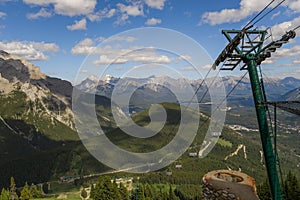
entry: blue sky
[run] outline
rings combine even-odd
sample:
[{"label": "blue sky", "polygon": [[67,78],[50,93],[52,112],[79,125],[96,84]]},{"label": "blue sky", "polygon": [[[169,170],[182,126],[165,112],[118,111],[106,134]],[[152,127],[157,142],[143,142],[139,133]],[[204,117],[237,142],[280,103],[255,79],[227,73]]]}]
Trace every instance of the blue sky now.
[{"label": "blue sky", "polygon": [[[130,59],[123,57],[113,63],[108,71],[112,76],[120,76],[139,63],[145,65],[151,64],[155,60],[161,64],[176,68],[177,71],[187,77],[195,79],[201,78],[190,70],[188,63],[196,60],[197,55],[206,51],[214,60],[228,42],[221,33],[221,29],[240,29],[262,9],[271,0],[190,0],[186,1],[172,0],[132,0],[118,1],[106,0],[102,1],[92,0],[0,0],[0,48],[10,53],[19,55],[40,67],[42,71],[48,75],[62,78],[73,82],[75,76],[79,73],[87,76],[93,73],[99,74],[107,64],[113,61],[115,55],[107,53],[104,47],[97,51],[97,45],[113,35],[121,33],[118,39],[110,42],[114,52],[131,48],[125,44],[136,40],[134,36],[122,33],[135,28],[154,27],[159,27],[173,30],[188,37],[201,45],[203,49],[191,49],[182,55],[173,55],[160,51],[149,50],[130,55]],[[297,29],[298,36],[291,42],[276,51],[271,58],[263,64],[264,73],[269,77],[278,77],[293,76],[300,79],[300,29]],[[300,0],[286,0],[283,4],[255,25],[259,28],[264,29],[271,27],[274,39],[279,38],[288,30],[300,25]],[[92,73],[90,69],[82,69],[81,65],[86,57],[91,53],[98,61]],[[204,75],[210,63],[205,61],[196,65]],[[238,70],[234,72],[227,72],[223,75],[237,75],[241,74]],[[168,40],[168,36],[157,36],[162,41]],[[276,0],[270,7],[274,6],[281,1]],[[184,50],[185,42],[181,40],[181,45]],[[173,39],[170,46],[178,42]],[[139,55],[139,59],[132,58]],[[142,39],[147,40],[147,36]]]}]

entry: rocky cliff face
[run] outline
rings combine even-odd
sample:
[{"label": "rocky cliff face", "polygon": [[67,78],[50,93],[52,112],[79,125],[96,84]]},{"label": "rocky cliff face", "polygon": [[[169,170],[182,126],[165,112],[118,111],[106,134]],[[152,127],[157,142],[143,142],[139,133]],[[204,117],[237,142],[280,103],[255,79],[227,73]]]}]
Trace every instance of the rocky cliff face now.
[{"label": "rocky cliff face", "polygon": [[[1,101],[3,102],[0,114],[4,119],[14,119],[23,120],[28,123],[35,125],[37,129],[42,129],[45,127],[39,127],[34,121],[38,118],[45,121],[39,126],[43,124],[49,126],[47,121],[50,121],[53,126],[57,123],[59,123],[74,130],[73,115],[71,108],[72,84],[66,81],[56,78],[49,77],[42,73],[38,67],[19,57],[7,53],[3,51],[0,51],[0,91]],[[8,109],[3,109],[4,103]],[[24,106],[19,107],[20,104]],[[19,114],[17,116],[15,112]]]}]

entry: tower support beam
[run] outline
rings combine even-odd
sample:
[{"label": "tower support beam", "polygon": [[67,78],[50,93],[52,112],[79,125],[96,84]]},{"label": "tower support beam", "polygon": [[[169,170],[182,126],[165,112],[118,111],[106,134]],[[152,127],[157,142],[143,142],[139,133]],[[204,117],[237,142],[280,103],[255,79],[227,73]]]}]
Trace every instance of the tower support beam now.
[{"label": "tower support beam", "polygon": [[259,128],[261,141],[263,145],[262,146],[265,159],[266,166],[269,179],[269,183],[271,191],[272,197],[275,200],[282,200],[278,176],[276,166],[276,160],[273,149],[270,135],[266,113],[266,105],[263,104],[264,99],[263,98],[263,92],[260,83],[257,69],[257,65],[256,58],[251,58],[249,54],[246,62],[248,67],[247,67],[249,74],[249,78],[250,78],[254,101],[255,105]]}]

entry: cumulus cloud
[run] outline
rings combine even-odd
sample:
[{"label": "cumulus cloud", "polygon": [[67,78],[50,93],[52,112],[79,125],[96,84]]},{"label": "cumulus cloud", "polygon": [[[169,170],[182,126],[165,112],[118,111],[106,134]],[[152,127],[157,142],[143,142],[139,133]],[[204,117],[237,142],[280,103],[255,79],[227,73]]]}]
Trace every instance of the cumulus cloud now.
[{"label": "cumulus cloud", "polygon": [[162,20],[157,18],[152,18],[148,19],[145,23],[147,25],[156,25],[162,23]]},{"label": "cumulus cloud", "polygon": [[191,61],[192,59],[193,58],[189,55],[181,55],[177,57],[177,60],[186,60]]},{"label": "cumulus cloud", "polygon": [[136,38],[131,36],[115,36],[107,39],[103,38],[102,37],[102,41],[109,42],[115,41],[119,41],[132,42],[136,40]]},{"label": "cumulus cloud", "polygon": [[41,8],[37,13],[30,13],[25,16],[29,19],[31,19],[46,18],[48,18],[52,16],[52,13],[51,12],[46,10],[45,8]]},{"label": "cumulus cloud", "polygon": [[253,1],[245,0],[241,0],[239,9],[224,9],[218,12],[207,12],[203,14],[201,18],[202,18],[200,23],[207,23],[212,25],[216,25],[224,23],[234,22],[238,22],[243,19],[244,19],[249,16],[256,12],[260,11],[263,8],[269,3],[269,0],[251,0]]},{"label": "cumulus cloud", "polygon": [[145,0],[145,2],[147,5],[148,6],[152,8],[156,8],[157,9],[162,10],[164,6],[164,4],[166,0]]},{"label": "cumulus cloud", "polygon": [[112,9],[105,8],[97,12],[89,14],[87,17],[90,19],[88,20],[95,21],[101,21],[102,19],[114,17],[117,12],[117,10],[113,8],[114,9]]},{"label": "cumulus cloud", "polygon": [[37,42],[19,41],[14,41],[10,42],[0,42],[0,49],[2,49],[7,52],[24,58],[27,60],[31,61],[46,60],[50,58],[44,53],[51,52],[55,52],[59,51],[59,47],[56,44],[52,43]]},{"label": "cumulus cloud", "polygon": [[209,64],[201,66],[190,66],[184,67],[179,70],[183,71],[188,71],[203,70],[207,70],[211,69],[211,65]]},{"label": "cumulus cloud", "polygon": [[[109,52],[107,51],[111,51],[112,48],[108,45],[104,48],[97,48],[96,43],[95,41],[90,38],[86,38],[82,40],[71,49],[71,53],[74,54],[84,55],[95,54],[104,54]],[[98,42],[107,42],[105,43],[117,41],[120,42],[132,42],[136,40],[136,38],[129,36],[117,36],[110,38],[106,39],[102,37],[95,40]],[[123,51],[122,51],[121,53],[127,53]]]},{"label": "cumulus cloud", "polygon": [[102,55],[98,58],[100,59],[95,60],[94,63],[96,65],[100,65],[115,64],[123,64],[127,62],[128,60],[124,58],[118,58],[110,57],[107,55]]},{"label": "cumulus cloud", "polygon": [[118,17],[116,21],[115,20],[114,25],[124,25],[131,22],[129,20],[130,15],[132,17],[143,16],[144,14],[143,8],[143,4],[141,2],[137,1],[138,2],[132,2],[131,5],[125,5],[121,3],[118,3],[117,6]]},{"label": "cumulus cloud", "polygon": [[[143,48],[141,49],[136,47],[128,48],[123,48],[119,46],[114,47],[110,45],[102,46],[96,46],[94,41],[90,38],[86,38],[81,41],[72,48],[71,53],[74,54],[87,55],[91,54],[100,56],[94,61],[95,65],[118,64],[122,64],[128,62],[151,63],[170,63],[171,59],[167,56],[156,52],[154,48]],[[116,37],[116,39],[108,39],[111,41],[123,41],[127,43],[133,41],[133,37]]]},{"label": "cumulus cloud", "polygon": [[[238,22],[248,17],[253,14],[258,12],[262,10],[265,6],[269,4],[271,2],[268,0],[241,0],[239,8],[235,9],[224,9],[220,11],[210,12],[205,12],[201,17],[199,24],[206,23],[212,25],[216,25],[225,23]],[[292,11],[296,12],[300,12],[300,1],[298,0],[297,1],[293,0],[289,0],[282,6],[288,6]],[[271,7],[277,5],[280,1],[278,0],[271,5]]]},{"label": "cumulus cloud", "polygon": [[136,3],[132,5],[127,5],[127,6],[123,4],[119,3],[118,2],[117,6],[121,12],[122,13],[124,13],[128,15],[129,16],[139,16],[144,14],[143,9],[143,8],[142,4]]},{"label": "cumulus cloud", "polygon": [[69,1],[63,0],[65,1],[59,0],[23,0],[24,3],[34,5],[42,6],[46,6],[53,5],[54,7],[54,12],[61,15],[71,16],[86,15],[93,13],[95,7],[97,3],[97,0],[75,0]]},{"label": "cumulus cloud", "polygon": [[300,1],[298,0],[289,0],[287,3],[288,7],[292,10],[296,12],[300,12]]},{"label": "cumulus cloud", "polygon": [[67,29],[72,31],[75,30],[86,30],[86,26],[87,22],[85,18],[81,20],[77,21],[76,19],[75,22],[73,25],[69,25],[68,24]]},{"label": "cumulus cloud", "polygon": [[[272,27],[271,26],[272,34],[273,39],[280,39],[282,35],[286,33],[288,31],[296,27],[300,24],[300,17],[297,17],[290,21],[286,21],[275,25]],[[296,36],[299,36],[300,34],[300,29],[297,29],[296,32]]]},{"label": "cumulus cloud", "polygon": [[296,45],[291,48],[282,48],[278,49],[275,53],[274,51],[274,57],[281,58],[286,58],[290,57],[299,56],[300,54],[300,46],[298,45]]},{"label": "cumulus cloud", "polygon": [[4,18],[7,14],[3,12],[0,12],[0,18]]},{"label": "cumulus cloud", "polygon": [[[290,66],[299,65],[300,46],[298,45],[296,45],[290,48],[283,48],[283,47],[276,50],[276,51],[272,53],[272,57],[267,59],[262,63],[264,64],[273,64],[278,62],[279,60],[281,64],[278,65],[281,66]],[[285,64],[282,64],[283,63]]]},{"label": "cumulus cloud", "polygon": [[183,67],[179,69],[182,71],[193,71],[196,69],[192,66],[186,66],[188,67]]}]

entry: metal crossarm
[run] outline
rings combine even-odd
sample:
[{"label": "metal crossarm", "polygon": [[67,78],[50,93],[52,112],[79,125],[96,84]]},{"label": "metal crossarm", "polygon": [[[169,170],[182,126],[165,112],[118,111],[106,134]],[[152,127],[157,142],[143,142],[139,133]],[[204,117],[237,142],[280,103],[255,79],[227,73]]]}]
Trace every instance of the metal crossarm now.
[{"label": "metal crossarm", "polygon": [[[274,52],[284,44],[288,42],[292,38],[294,38],[296,34],[294,30],[292,30],[283,35],[281,39],[272,42],[264,47],[265,38],[266,40],[267,30],[249,30],[250,28],[240,30],[223,30],[222,32],[229,42],[229,43],[214,62],[213,68],[216,68],[219,64],[223,62],[223,64],[220,68],[220,70],[233,70],[242,63],[244,63],[240,68],[240,70],[248,70],[250,80],[253,94],[260,135],[263,151],[265,157],[266,165],[272,197],[275,200],[282,200],[276,162],[276,156],[273,147],[270,134],[266,111],[266,104],[264,104],[263,83],[260,83],[257,67],[259,65],[267,58],[271,57],[271,53]],[[291,108],[287,108],[281,105],[281,109],[291,110]]]}]

